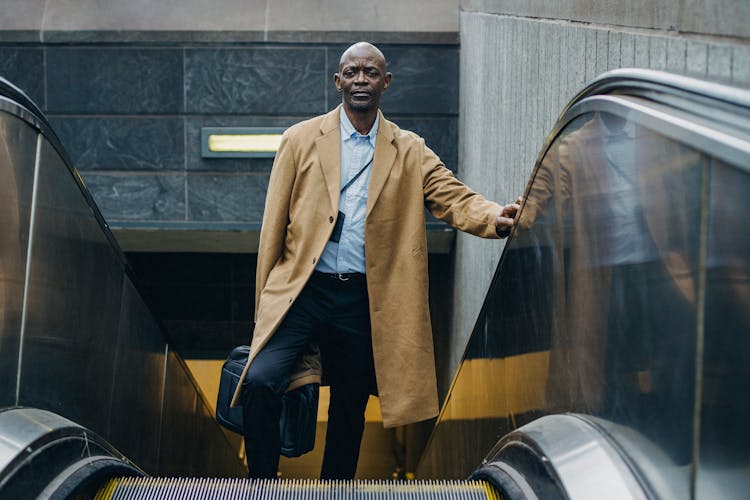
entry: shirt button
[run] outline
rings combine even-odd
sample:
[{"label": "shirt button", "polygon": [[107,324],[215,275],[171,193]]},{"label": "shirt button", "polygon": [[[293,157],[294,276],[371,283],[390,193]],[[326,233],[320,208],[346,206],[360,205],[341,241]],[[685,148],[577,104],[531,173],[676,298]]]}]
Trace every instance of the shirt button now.
[{"label": "shirt button", "polygon": [[333,216],[330,216],[329,219],[329,223],[333,223],[334,219]]}]

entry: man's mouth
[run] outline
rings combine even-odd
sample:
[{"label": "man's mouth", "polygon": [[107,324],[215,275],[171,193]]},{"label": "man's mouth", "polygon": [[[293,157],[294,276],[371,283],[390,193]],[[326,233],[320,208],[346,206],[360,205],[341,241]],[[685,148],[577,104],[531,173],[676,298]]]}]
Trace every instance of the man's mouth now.
[{"label": "man's mouth", "polygon": [[353,97],[369,97],[371,93],[362,91],[358,91],[356,92],[352,92],[351,95]]}]

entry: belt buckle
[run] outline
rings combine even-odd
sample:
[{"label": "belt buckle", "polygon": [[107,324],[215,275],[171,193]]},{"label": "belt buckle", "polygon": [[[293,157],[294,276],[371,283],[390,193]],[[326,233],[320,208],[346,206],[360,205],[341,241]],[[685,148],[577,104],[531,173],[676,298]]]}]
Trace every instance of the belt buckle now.
[{"label": "belt buckle", "polygon": [[336,276],[337,277],[339,281],[345,282],[350,280],[350,277],[346,276],[345,275],[341,273],[337,273]]}]

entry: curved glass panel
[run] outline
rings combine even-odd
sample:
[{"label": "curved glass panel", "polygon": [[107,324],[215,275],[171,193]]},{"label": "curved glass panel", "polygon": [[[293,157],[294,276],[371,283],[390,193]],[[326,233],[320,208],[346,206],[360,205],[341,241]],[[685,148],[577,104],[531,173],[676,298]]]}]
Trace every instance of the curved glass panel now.
[{"label": "curved glass panel", "polygon": [[[229,437],[214,419],[210,407],[179,355],[171,351],[161,328],[136,289],[121,252],[90,195],[43,115],[22,93],[0,78],[0,293],[0,408],[18,404],[49,410],[92,429],[149,473],[170,472],[174,474],[242,475],[245,469],[237,455],[239,437]],[[67,467],[62,460],[54,466]]]},{"label": "curved glass panel", "polygon": [[[514,238],[509,242],[467,350],[418,472],[428,476],[464,477],[477,467],[499,437],[544,414],[571,412],[592,415],[625,455],[639,478],[657,495],[690,497],[696,454],[702,447],[715,463],[729,448],[735,455],[734,465],[749,463],[748,433],[740,428],[750,419],[747,398],[730,398],[733,391],[743,391],[747,378],[748,330],[750,237],[737,235],[747,212],[750,177],[746,170],[717,160],[690,145],[642,125],[624,108],[585,113],[570,121],[551,144],[531,180]],[[694,428],[703,414],[702,429]],[[745,436],[730,444],[733,435]]]}]

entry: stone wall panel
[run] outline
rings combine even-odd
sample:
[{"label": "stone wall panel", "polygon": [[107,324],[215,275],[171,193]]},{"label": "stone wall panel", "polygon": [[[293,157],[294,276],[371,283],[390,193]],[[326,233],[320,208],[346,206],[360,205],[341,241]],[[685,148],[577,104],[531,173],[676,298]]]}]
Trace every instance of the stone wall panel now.
[{"label": "stone wall panel", "polygon": [[158,175],[150,174],[103,174],[90,172],[83,175],[84,180],[106,220],[110,223],[117,221],[176,221],[185,219],[185,203],[184,194],[185,174]]},{"label": "stone wall panel", "polygon": [[453,117],[396,117],[391,119],[401,128],[412,131],[424,138],[426,145],[434,151],[438,155],[448,168],[454,171],[459,170],[456,138],[458,126],[457,118]]},{"label": "stone wall panel", "polygon": [[47,111],[59,113],[133,114],[138,113],[177,113],[183,111],[182,53],[179,49],[132,48],[95,47],[46,47],[47,95]]},{"label": "stone wall panel", "polygon": [[185,49],[185,82],[186,112],[191,113],[216,114],[264,114],[273,115],[322,113],[326,111],[324,84],[325,80],[325,50],[321,48],[282,48],[255,47],[247,48]]},{"label": "stone wall panel", "polygon": [[11,82],[22,90],[41,107],[45,107],[44,72],[44,58],[43,49],[36,47],[21,47],[7,46],[0,48],[0,76]]},{"label": "stone wall panel", "polygon": [[150,170],[184,170],[185,155],[184,148],[184,122],[182,118],[142,118],[50,117],[52,125],[68,152],[75,166],[80,170],[129,170],[133,171]]},{"label": "stone wall panel", "polygon": [[188,218],[192,221],[238,222],[262,223],[262,219],[265,196],[268,186],[268,175],[258,174],[207,174],[189,173],[187,182]]}]

